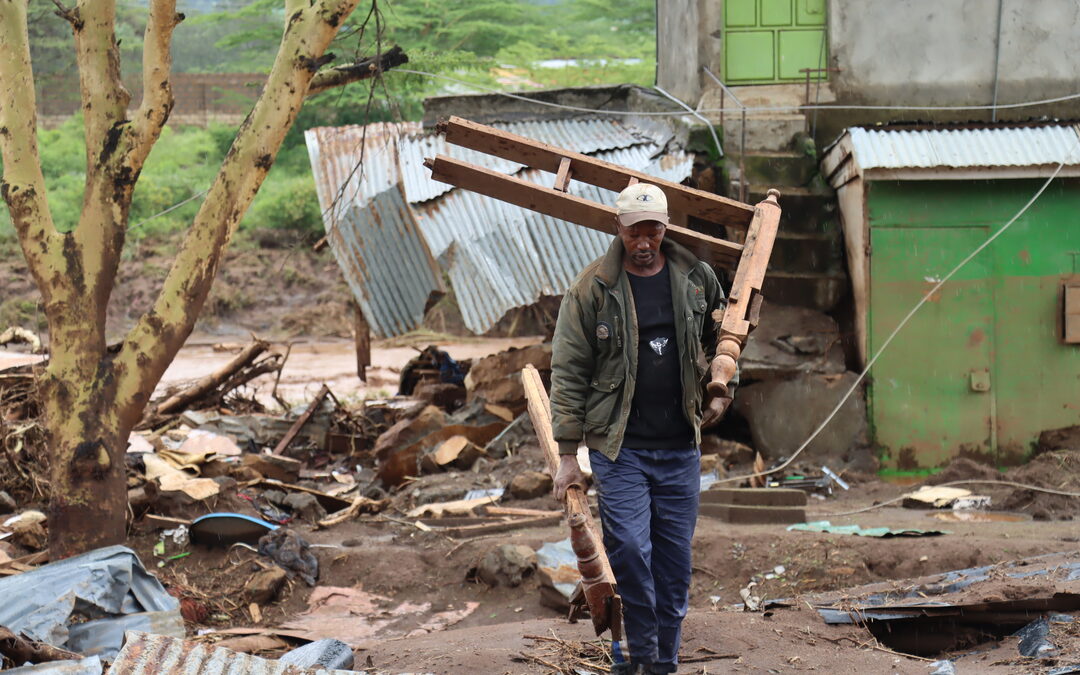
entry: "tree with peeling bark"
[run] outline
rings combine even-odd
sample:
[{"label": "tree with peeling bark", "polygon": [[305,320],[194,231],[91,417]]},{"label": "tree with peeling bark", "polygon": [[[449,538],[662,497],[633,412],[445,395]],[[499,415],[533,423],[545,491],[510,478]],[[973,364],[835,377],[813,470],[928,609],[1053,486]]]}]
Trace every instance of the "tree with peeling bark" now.
[{"label": "tree with peeling bark", "polygon": [[219,172],[184,239],[152,308],[139,319],[119,345],[106,345],[104,317],[121,260],[133,190],[145,162],[173,108],[170,49],[175,29],[185,17],[176,11],[176,0],[150,0],[143,49],[142,79],[143,99],[136,109],[128,109],[131,97],[120,79],[120,55],[115,32],[116,0],[82,0],[72,9],[55,2],[72,29],[85,129],[87,171],[80,220],[71,231],[58,230],[49,212],[36,137],[35,91],[27,30],[28,0],[0,0],[0,155],[4,164],[0,192],[6,203],[28,266],[42,297],[50,337],[49,360],[38,383],[50,453],[49,551],[54,560],[125,540],[127,501],[124,456],[130,431],[140,419],[156,385],[194,327],[228,242],[267,174],[306,96],[370,76],[407,60],[399,49],[334,69],[327,47],[360,0],[285,0],[285,23],[279,49],[262,93],[239,130]]}]

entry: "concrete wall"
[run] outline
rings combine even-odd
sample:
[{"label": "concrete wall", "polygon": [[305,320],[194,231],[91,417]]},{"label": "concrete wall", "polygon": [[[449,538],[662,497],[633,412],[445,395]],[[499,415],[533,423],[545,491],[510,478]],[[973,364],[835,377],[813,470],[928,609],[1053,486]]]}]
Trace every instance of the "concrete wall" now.
[{"label": "concrete wall", "polygon": [[[1080,92],[1080,4],[1075,0],[828,0],[830,66],[843,70],[831,76],[833,90],[841,102],[880,105],[982,105],[992,103],[999,1],[1002,5],[998,104],[1056,97]],[[1007,117],[1031,118],[1031,109],[1003,114]],[[1080,111],[1080,103],[1073,101],[1062,113]]]},{"label": "concrete wall", "polygon": [[702,51],[709,32],[705,23],[700,17],[699,8],[709,0],[657,0],[657,63],[656,84],[677,98],[694,107],[701,95],[701,75]]}]

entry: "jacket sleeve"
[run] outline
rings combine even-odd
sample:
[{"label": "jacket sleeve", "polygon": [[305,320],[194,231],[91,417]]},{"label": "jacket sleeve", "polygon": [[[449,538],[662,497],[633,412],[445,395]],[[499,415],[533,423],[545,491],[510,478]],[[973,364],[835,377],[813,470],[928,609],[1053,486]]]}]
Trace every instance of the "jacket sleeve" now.
[{"label": "jacket sleeve", "polygon": [[[707,316],[702,325],[702,333],[701,337],[703,349],[710,364],[715,356],[718,336],[719,324],[711,319],[713,311],[717,309],[726,309],[727,305],[726,297],[713,269],[705,263],[699,263],[705,272],[705,292],[708,305]],[[733,397],[740,380],[739,366],[736,362],[736,372],[728,385],[730,395]]]},{"label": "jacket sleeve", "polygon": [[583,307],[576,293],[570,291],[565,294],[560,307],[553,340],[552,357],[551,394],[550,398],[553,433],[561,454],[576,454],[578,446],[584,437],[584,423],[586,399],[595,363],[594,349],[590,341],[591,333],[589,329],[595,322],[593,307]]}]

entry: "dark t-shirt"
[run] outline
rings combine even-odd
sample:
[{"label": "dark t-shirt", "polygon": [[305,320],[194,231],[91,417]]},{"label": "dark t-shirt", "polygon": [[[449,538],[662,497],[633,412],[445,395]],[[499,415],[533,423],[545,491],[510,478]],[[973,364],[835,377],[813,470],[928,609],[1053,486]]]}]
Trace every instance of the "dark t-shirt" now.
[{"label": "dark t-shirt", "polygon": [[676,336],[669,266],[665,264],[658,274],[648,277],[627,274],[633,294],[639,331],[637,382],[623,441],[623,447],[646,449],[692,448],[694,436],[693,431],[683,412],[680,358]]}]

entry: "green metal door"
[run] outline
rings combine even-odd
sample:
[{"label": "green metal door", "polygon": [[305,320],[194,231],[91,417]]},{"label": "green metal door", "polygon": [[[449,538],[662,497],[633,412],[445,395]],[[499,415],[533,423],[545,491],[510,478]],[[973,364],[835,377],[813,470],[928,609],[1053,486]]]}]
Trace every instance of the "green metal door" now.
[{"label": "green metal door", "polygon": [[[805,80],[806,75],[799,70],[806,68],[823,68],[827,66],[826,25],[826,0],[724,0],[723,50],[723,79],[729,84],[753,84]],[[811,73],[811,80],[818,80],[818,74]]]},{"label": "green metal door", "polygon": [[[869,399],[874,436],[881,452],[884,468],[905,469],[940,466],[959,453],[994,457],[994,407],[992,371],[994,328],[993,256],[979,256],[963,268],[920,309],[879,359],[870,374]],[[869,343],[870,354],[876,354],[889,335],[916,303],[965,255],[987,239],[987,226],[915,227],[878,226],[871,229],[871,301]]]}]

